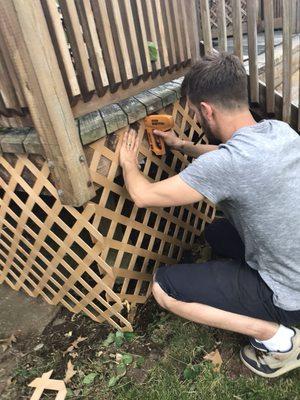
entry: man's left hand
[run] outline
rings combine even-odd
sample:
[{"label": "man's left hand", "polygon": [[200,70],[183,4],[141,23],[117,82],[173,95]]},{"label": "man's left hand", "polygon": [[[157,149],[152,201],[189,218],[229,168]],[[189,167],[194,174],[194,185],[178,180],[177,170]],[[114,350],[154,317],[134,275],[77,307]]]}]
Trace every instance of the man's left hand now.
[{"label": "man's left hand", "polygon": [[135,131],[131,129],[129,132],[125,132],[123,136],[122,143],[120,150],[119,157],[119,162],[121,167],[124,168],[124,165],[128,163],[136,165],[138,168],[138,165],[139,167],[137,155],[138,157],[139,140],[137,135]]}]

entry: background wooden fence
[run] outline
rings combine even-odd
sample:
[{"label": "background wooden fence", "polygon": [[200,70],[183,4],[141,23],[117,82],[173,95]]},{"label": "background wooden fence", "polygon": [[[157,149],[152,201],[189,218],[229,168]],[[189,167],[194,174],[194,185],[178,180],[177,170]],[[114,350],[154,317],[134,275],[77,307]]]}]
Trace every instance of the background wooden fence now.
[{"label": "background wooden fence", "polygon": [[[297,29],[299,41],[299,29],[298,24],[292,23],[300,12],[300,0],[265,0],[261,2],[250,0],[232,0],[231,16],[230,20],[232,25],[234,53],[243,61],[243,28],[244,14],[242,10],[246,9],[248,52],[248,63],[250,99],[264,118],[268,114],[291,124],[295,129],[300,131],[300,108],[291,102],[292,84],[292,42],[293,30]],[[227,50],[227,14],[226,10],[227,0],[220,0],[211,2],[207,0],[201,0],[199,4],[203,43],[203,53],[214,51],[213,44],[213,27],[211,22],[210,3],[214,9],[214,16],[217,16],[217,30],[218,50]],[[282,21],[282,44],[283,48],[282,63],[282,96],[275,91],[274,78],[274,36],[275,22],[279,17]],[[258,66],[257,62],[258,52],[257,36],[259,19],[258,20],[259,11],[264,20],[265,50],[265,69],[266,83],[260,82],[258,76]],[[263,12],[259,10],[263,6]],[[297,72],[300,74],[300,67]]]},{"label": "background wooden fence", "polygon": [[[198,39],[195,9],[191,1],[188,8],[185,0],[105,0],[30,0],[38,7],[42,6],[40,17],[45,19],[68,96],[75,117],[85,114],[107,104],[138,93],[144,89],[155,86],[183,75],[185,70],[199,55],[197,43]],[[11,125],[28,125],[27,104],[14,70],[12,61],[4,45],[0,47],[0,112],[4,117],[21,116],[11,121]],[[157,51],[157,55],[150,53],[148,45],[152,42]],[[2,118],[2,123],[9,123],[8,119]]]}]

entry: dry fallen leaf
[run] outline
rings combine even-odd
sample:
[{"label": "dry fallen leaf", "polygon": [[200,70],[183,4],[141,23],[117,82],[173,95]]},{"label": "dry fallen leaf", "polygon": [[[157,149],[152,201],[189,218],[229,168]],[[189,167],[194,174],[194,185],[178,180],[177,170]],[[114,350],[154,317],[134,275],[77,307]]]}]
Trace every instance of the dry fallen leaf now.
[{"label": "dry fallen leaf", "polygon": [[63,356],[64,356],[68,353],[74,352],[72,351],[77,348],[79,343],[87,339],[87,337],[81,337],[81,336],[76,339],[76,340],[71,343],[71,347],[70,345],[64,353],[63,351]]},{"label": "dry fallen leaf", "polygon": [[73,364],[72,364],[71,360],[69,360],[67,366],[67,368],[65,376],[64,381],[66,384],[70,382],[72,378],[77,372],[74,368]]},{"label": "dry fallen leaf", "polygon": [[123,358],[122,354],[118,353],[117,352],[115,356],[116,362],[119,364],[122,360],[122,356]]},{"label": "dry fallen leaf", "polygon": [[3,352],[5,352],[8,348],[12,347],[12,344],[16,342],[17,339],[16,338],[13,333],[9,338],[3,339],[0,340],[0,342]]},{"label": "dry fallen leaf", "polygon": [[203,357],[204,360],[211,361],[214,366],[213,370],[216,372],[219,372],[223,361],[218,349],[215,350],[208,354]]}]

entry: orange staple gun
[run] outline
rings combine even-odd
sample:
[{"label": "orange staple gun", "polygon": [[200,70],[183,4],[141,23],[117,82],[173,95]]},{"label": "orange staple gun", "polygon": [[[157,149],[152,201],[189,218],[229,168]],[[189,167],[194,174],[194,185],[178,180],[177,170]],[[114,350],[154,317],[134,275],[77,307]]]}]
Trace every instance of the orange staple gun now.
[{"label": "orange staple gun", "polygon": [[163,155],[166,153],[165,148],[165,144],[163,138],[155,135],[153,133],[154,130],[167,131],[173,128],[174,124],[174,120],[172,116],[161,114],[156,115],[151,115],[146,117],[144,121],[150,147],[153,152],[157,155]]}]

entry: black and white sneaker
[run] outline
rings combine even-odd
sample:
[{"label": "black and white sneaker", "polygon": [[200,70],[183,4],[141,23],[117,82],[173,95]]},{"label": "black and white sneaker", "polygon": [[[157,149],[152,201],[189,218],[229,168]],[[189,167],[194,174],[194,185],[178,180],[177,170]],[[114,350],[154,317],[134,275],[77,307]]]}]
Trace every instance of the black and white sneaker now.
[{"label": "black and white sneaker", "polygon": [[264,352],[268,352],[268,351],[267,347],[263,344],[259,342],[254,338],[250,338],[249,341],[252,347],[260,351]]},{"label": "black and white sneaker", "polygon": [[291,338],[292,344],[291,350],[284,352],[272,352],[261,349],[257,349],[256,347],[247,345],[240,352],[241,361],[252,371],[257,374],[264,377],[274,378],[282,375],[296,368],[300,367],[300,330],[294,327],[295,335]]}]

